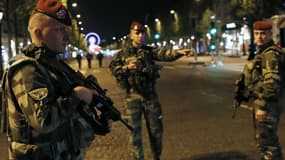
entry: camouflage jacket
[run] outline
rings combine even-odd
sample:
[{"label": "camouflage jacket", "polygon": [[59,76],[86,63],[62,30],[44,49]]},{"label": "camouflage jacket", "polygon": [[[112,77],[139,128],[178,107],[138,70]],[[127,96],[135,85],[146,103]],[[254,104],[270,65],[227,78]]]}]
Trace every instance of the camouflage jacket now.
[{"label": "camouflage jacket", "polygon": [[[121,48],[121,50],[112,61],[109,66],[112,73],[116,78],[119,83],[127,92],[131,89],[141,92],[146,89],[153,88],[156,81],[159,77],[159,70],[162,68],[154,62],[157,61],[173,61],[181,57],[183,55],[178,54],[174,51],[169,49],[165,49],[163,48],[159,49],[143,45],[139,48],[135,48],[131,46],[130,42],[129,42]],[[131,60],[135,60],[138,64],[136,70],[131,70],[127,69],[127,65]]]},{"label": "camouflage jacket", "polygon": [[254,104],[258,108],[263,110],[267,110],[268,105],[267,104],[271,102],[277,102],[278,98],[281,96],[284,84],[284,76],[285,72],[284,63],[284,53],[279,49],[275,46],[273,41],[271,41],[266,44],[260,47],[255,57],[246,64],[243,73],[245,77],[244,82],[247,89],[249,93],[249,96],[253,98]]},{"label": "camouflage jacket", "polygon": [[[10,145],[14,142],[25,146],[26,150],[25,151],[19,150],[15,152],[24,152],[18,154],[33,154],[33,150],[42,145],[61,141],[70,135],[70,121],[71,115],[79,104],[81,103],[79,98],[68,85],[70,80],[67,76],[68,72],[64,73],[59,73],[54,71],[43,63],[51,63],[51,65],[55,65],[60,64],[55,54],[43,47],[36,47],[32,45],[25,51],[25,55],[18,55],[11,60],[11,64],[4,76],[3,93],[7,101],[6,105],[7,111],[6,110],[8,125],[7,130],[10,141]],[[12,150],[17,149],[12,145]]]}]

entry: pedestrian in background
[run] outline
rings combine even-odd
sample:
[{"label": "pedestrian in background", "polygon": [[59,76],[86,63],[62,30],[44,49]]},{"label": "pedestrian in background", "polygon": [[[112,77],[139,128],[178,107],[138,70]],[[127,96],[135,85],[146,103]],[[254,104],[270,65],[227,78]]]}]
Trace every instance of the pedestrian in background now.
[{"label": "pedestrian in background", "polygon": [[99,68],[103,67],[102,66],[102,63],[104,56],[102,52],[99,52],[96,56],[96,58],[98,61]]},{"label": "pedestrian in background", "polygon": [[81,63],[82,57],[80,53],[78,53],[76,57],[76,59],[78,64],[78,68],[81,69]]},{"label": "pedestrian in background", "polygon": [[83,159],[84,151],[89,145],[94,137],[94,131],[90,124],[78,114],[78,109],[90,103],[91,102],[94,91],[83,86],[71,86],[71,76],[76,72],[68,66],[59,58],[59,54],[64,52],[68,41],[67,26],[71,26],[71,20],[67,10],[61,3],[56,0],[39,0],[34,11],[30,17],[28,24],[28,30],[33,43],[23,50],[23,54],[19,54],[11,60],[9,68],[5,73],[2,84],[5,103],[3,115],[8,119],[4,119],[6,125],[1,127],[7,128],[9,147],[9,160],[60,160]]},{"label": "pedestrian in background", "polygon": [[259,148],[261,159],[264,160],[283,160],[282,151],[277,134],[280,117],[281,112],[284,104],[284,99],[283,92],[285,84],[285,71],[284,54],[277,47],[272,39],[272,31],[271,33],[272,26],[270,22],[266,21],[256,21],[253,25],[254,38],[257,48],[257,52],[255,56],[246,63],[243,73],[244,77],[244,83],[246,90],[245,94],[249,100],[249,106],[253,107],[254,115],[255,137],[258,150]]},{"label": "pedestrian in background", "polygon": [[130,122],[134,128],[132,135],[132,142],[134,146],[134,160],[144,160],[144,154],[142,140],[142,114],[145,117],[147,130],[149,137],[154,160],[159,160],[162,152],[162,138],[163,134],[162,113],[161,107],[155,87],[156,82],[159,77],[159,71],[161,67],[156,64],[154,60],[163,61],[173,61],[186,54],[188,49],[174,51],[170,50],[157,49],[143,45],[145,34],[145,30],[142,24],[138,22],[133,22],[130,27],[129,41],[122,47],[120,52],[116,56],[114,60],[110,64],[111,71],[121,85],[126,91],[127,95],[125,100],[126,100],[127,111],[130,116]]},{"label": "pedestrian in background", "polygon": [[87,61],[88,65],[89,70],[92,66],[92,61],[93,57],[92,53],[88,52],[86,56]]}]

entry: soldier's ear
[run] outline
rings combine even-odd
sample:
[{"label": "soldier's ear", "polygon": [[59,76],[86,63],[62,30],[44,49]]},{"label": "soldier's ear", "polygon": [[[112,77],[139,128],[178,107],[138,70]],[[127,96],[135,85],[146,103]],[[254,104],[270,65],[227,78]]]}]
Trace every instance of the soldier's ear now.
[{"label": "soldier's ear", "polygon": [[42,38],[42,34],[41,29],[38,28],[34,30],[35,36],[36,34],[37,39],[41,40]]}]

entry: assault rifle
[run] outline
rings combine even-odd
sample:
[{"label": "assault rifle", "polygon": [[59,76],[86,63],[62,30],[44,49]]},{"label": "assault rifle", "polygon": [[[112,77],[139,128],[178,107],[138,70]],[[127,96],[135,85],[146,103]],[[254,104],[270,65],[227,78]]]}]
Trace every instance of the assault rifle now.
[{"label": "assault rifle", "polygon": [[[88,107],[89,108],[83,108],[81,111],[81,115],[91,122],[91,123],[95,129],[100,135],[100,128],[102,131],[102,135],[106,132],[104,128],[107,128],[104,126],[108,125],[106,120],[118,121],[122,122],[130,131],[133,131],[133,127],[129,124],[123,119],[122,119],[120,111],[115,107],[113,102],[110,98],[106,96],[106,92],[107,90],[101,88],[98,83],[96,78],[94,76],[90,75],[85,78],[82,73],[78,72],[76,72],[76,83],[87,87],[88,88],[93,89],[99,94],[94,94],[92,100],[92,101]],[[99,117],[95,114],[98,109],[101,113],[100,118],[97,118]],[[101,121],[102,116],[105,120]]]},{"label": "assault rifle", "polygon": [[235,84],[236,86],[235,94],[234,99],[234,109],[232,115],[232,119],[234,119],[236,114],[236,112],[242,101],[247,101],[247,99],[245,95],[245,91],[244,78],[244,74],[241,74],[241,76],[239,80],[237,80]]}]

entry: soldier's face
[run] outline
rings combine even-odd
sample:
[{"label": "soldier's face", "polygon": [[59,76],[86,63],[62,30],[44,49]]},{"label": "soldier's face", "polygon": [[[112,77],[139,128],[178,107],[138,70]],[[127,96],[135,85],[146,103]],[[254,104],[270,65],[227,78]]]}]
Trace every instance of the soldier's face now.
[{"label": "soldier's face", "polygon": [[66,50],[66,47],[68,43],[68,40],[67,27],[63,24],[55,20],[52,19],[42,28],[41,33],[41,37],[42,43],[43,43],[51,50],[58,53],[63,52]]},{"label": "soldier's face", "polygon": [[145,35],[143,31],[135,30],[132,29],[130,32],[130,38],[132,41],[132,45],[135,47],[137,47],[141,45],[144,41],[144,37]]},{"label": "soldier's face", "polygon": [[260,46],[267,43],[268,42],[272,39],[272,32],[269,30],[254,30],[254,36],[255,42],[257,46]]}]

